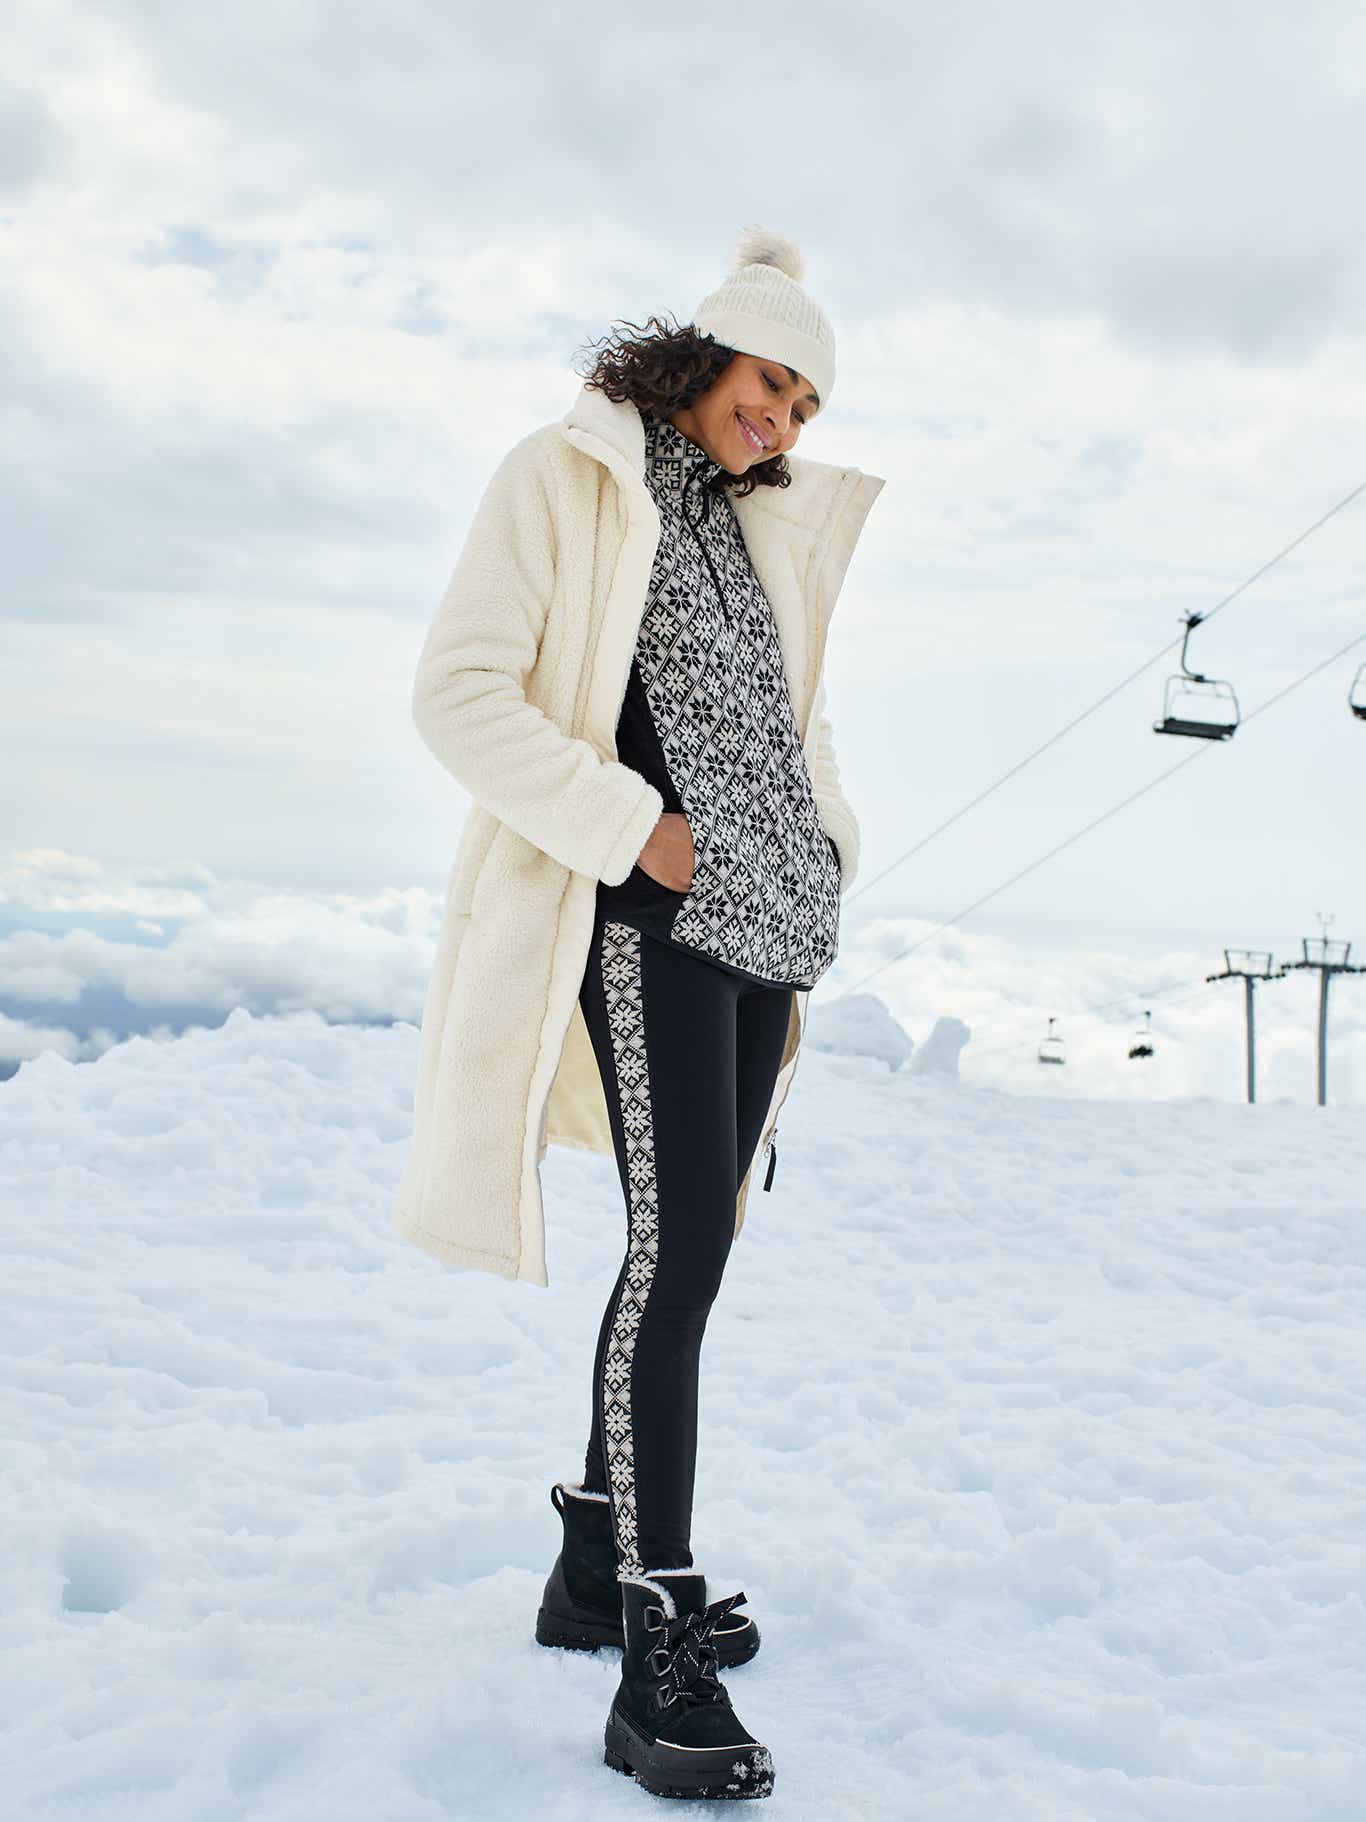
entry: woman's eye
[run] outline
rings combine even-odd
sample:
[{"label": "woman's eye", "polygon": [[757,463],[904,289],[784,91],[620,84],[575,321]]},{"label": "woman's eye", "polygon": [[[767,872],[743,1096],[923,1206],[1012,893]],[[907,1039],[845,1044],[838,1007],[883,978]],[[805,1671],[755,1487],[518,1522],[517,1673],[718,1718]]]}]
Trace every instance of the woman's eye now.
[{"label": "woman's eye", "polygon": [[[781,389],[767,372],[763,372],[763,377],[767,383],[774,392],[779,392]],[[794,414],[799,425],[805,426],[806,418],[799,414]]]}]

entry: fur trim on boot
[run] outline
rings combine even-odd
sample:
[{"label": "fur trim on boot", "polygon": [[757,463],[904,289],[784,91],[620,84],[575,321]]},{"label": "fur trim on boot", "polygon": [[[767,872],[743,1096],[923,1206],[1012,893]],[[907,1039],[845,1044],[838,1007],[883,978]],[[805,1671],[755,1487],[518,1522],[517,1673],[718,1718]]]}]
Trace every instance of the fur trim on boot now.
[{"label": "fur trim on boot", "polygon": [[[563,1521],[563,1544],[545,1584],[535,1630],[536,1641],[545,1646],[596,1651],[602,1644],[624,1648],[621,1584],[618,1579],[619,1562],[612,1530],[608,1495],[590,1492],[582,1486],[558,1481],[551,1486],[550,1499]],[[749,1661],[759,1650],[760,1636],[756,1622],[746,1614],[728,1612],[713,1629],[719,1665],[724,1670]],[[692,1574],[692,1570],[652,1570],[655,1575]]]}]

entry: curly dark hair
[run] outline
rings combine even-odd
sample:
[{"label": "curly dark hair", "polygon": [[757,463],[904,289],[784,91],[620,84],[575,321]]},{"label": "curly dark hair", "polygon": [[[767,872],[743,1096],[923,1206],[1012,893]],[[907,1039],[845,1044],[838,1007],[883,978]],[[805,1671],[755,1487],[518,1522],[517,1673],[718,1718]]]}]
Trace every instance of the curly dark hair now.
[{"label": "curly dark hair", "polygon": [[[693,404],[726,370],[737,351],[690,324],[681,326],[654,315],[642,326],[621,318],[622,332],[610,331],[587,346],[598,351],[589,370],[579,376],[614,402],[628,401],[662,419]],[[742,498],[761,485],[787,487],[793,480],[785,453],[779,453],[736,476],[725,469],[717,480]]]}]

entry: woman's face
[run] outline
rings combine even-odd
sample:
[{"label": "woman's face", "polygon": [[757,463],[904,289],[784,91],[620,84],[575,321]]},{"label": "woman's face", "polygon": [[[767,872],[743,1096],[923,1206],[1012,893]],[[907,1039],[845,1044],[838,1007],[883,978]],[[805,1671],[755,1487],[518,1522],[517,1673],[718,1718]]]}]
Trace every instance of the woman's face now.
[{"label": "woman's face", "polygon": [[738,352],[717,381],[688,408],[675,414],[670,421],[732,474],[742,474],[752,465],[793,449],[803,425],[815,414],[819,403],[813,387],[802,375],[777,360]]}]

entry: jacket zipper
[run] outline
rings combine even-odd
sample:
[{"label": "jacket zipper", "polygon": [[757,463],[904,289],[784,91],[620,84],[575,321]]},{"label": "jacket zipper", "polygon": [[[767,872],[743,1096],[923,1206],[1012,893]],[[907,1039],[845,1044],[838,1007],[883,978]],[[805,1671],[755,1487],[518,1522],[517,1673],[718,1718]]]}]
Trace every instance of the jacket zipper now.
[{"label": "jacket zipper", "polygon": [[699,482],[699,491],[703,508],[695,522],[688,516],[685,491],[682,518],[692,532],[706,563],[716,589],[722,613],[726,619],[730,619],[727,598],[698,527],[710,510],[710,500],[706,485]]},{"label": "jacket zipper", "polygon": [[[699,490],[703,497],[703,510],[696,521],[692,520],[687,512],[685,499],[682,517],[692,532],[710,573],[720,601],[723,614],[727,609],[726,596],[698,527],[707,514],[710,504],[704,487]],[[778,1123],[776,1119],[761,1140],[761,1149],[767,1149],[769,1155],[768,1164],[762,1187],[764,1191],[771,1191],[777,1161],[776,1136]],[[805,743],[803,730],[802,743],[804,749]]]}]

